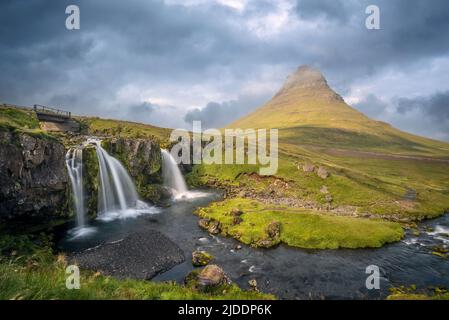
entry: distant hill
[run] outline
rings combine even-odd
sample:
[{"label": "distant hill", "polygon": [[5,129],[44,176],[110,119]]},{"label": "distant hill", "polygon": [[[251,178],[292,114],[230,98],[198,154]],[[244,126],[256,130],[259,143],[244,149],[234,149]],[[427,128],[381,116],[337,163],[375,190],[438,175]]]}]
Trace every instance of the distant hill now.
[{"label": "distant hill", "polygon": [[281,139],[285,142],[304,145],[319,146],[372,151],[379,151],[398,154],[405,154],[439,156],[449,155],[449,144],[410,134],[399,130],[386,123],[373,120],[346,104],[342,97],[330,88],[324,76],[317,70],[308,66],[302,66],[289,76],[282,87],[271,100],[251,113],[228,126],[232,128],[279,128]]}]

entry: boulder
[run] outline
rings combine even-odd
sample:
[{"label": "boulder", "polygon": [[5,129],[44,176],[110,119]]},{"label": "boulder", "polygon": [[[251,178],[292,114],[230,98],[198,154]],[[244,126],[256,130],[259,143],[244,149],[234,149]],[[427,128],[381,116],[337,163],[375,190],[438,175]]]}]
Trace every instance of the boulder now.
[{"label": "boulder", "polygon": [[307,163],[303,165],[302,168],[304,172],[309,173],[313,172],[315,168],[315,166],[314,165],[310,163]]},{"label": "boulder", "polygon": [[197,274],[196,281],[197,287],[200,289],[204,289],[216,287],[222,285],[229,284],[230,280],[229,279],[223,270],[223,269],[216,265],[208,265]]},{"label": "boulder", "polygon": [[329,172],[323,167],[319,167],[317,171],[317,174],[320,178],[325,179],[329,177]]},{"label": "boulder", "polygon": [[213,256],[205,251],[194,251],[192,254],[192,264],[197,267],[207,265],[213,258]]}]

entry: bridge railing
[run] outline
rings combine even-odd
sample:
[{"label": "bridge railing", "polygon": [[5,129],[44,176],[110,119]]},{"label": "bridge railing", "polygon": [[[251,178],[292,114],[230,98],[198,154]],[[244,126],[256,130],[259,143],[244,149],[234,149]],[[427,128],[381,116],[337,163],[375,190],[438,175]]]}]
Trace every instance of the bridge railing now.
[{"label": "bridge railing", "polygon": [[71,112],[66,111],[58,109],[45,106],[36,104],[34,106],[34,111],[37,113],[42,113],[50,115],[57,116],[63,118],[71,118]]}]

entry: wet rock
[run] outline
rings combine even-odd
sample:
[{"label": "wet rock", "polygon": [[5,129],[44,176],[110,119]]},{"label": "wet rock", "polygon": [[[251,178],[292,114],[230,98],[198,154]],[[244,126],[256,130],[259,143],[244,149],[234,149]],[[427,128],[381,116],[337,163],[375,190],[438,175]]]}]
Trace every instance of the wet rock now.
[{"label": "wet rock", "polygon": [[320,178],[325,179],[329,177],[329,172],[323,167],[319,167],[317,171],[317,174]]},{"label": "wet rock", "polygon": [[304,172],[309,173],[313,172],[315,170],[315,166],[314,165],[310,163],[307,163],[303,165],[302,168]]},{"label": "wet rock", "polygon": [[209,227],[210,219],[200,219],[198,222],[198,224],[201,228],[206,229],[210,228]]},{"label": "wet rock", "polygon": [[197,267],[202,266],[204,266],[210,263],[210,262],[213,258],[213,256],[205,251],[194,251],[192,254],[192,264]]},{"label": "wet rock", "polygon": [[208,229],[207,227],[208,232],[214,235],[216,235],[220,233],[221,232],[220,227],[220,223],[217,221],[211,221],[209,224]]},{"label": "wet rock", "polygon": [[241,250],[242,248],[242,246],[241,245],[237,245],[233,248],[236,250]]}]

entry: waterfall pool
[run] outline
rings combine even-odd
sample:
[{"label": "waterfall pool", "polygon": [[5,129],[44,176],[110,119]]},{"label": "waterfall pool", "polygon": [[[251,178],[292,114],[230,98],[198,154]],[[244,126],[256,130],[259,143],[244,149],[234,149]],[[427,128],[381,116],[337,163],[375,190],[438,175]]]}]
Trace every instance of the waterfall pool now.
[{"label": "waterfall pool", "polygon": [[[449,242],[440,231],[449,230],[449,215],[420,224],[420,236],[408,234],[403,241],[378,249],[336,250],[305,250],[281,245],[272,249],[253,249],[243,244],[240,250],[235,249],[239,243],[233,239],[219,236],[212,236],[197,226],[198,218],[192,213],[196,208],[221,199],[219,194],[211,192],[207,194],[202,193],[202,197],[186,198],[173,202],[170,207],[160,209],[158,213],[141,214],[133,218],[105,221],[97,220],[89,225],[97,231],[74,239],[68,235],[58,244],[63,251],[74,252],[94,247],[102,243],[117,241],[129,234],[150,228],[159,231],[167,236],[183,250],[187,261],[155,277],[153,281],[175,280],[181,283],[188,272],[194,269],[190,260],[192,251],[199,249],[208,251],[215,257],[214,262],[222,267],[234,282],[245,288],[249,288],[248,281],[256,278],[260,290],[287,299],[381,299],[388,295],[390,287],[394,286],[415,284],[419,288],[438,286],[449,287],[449,261],[431,254],[432,246]],[[373,264],[379,266],[381,273],[380,290],[369,290],[365,288],[366,267]]]}]

